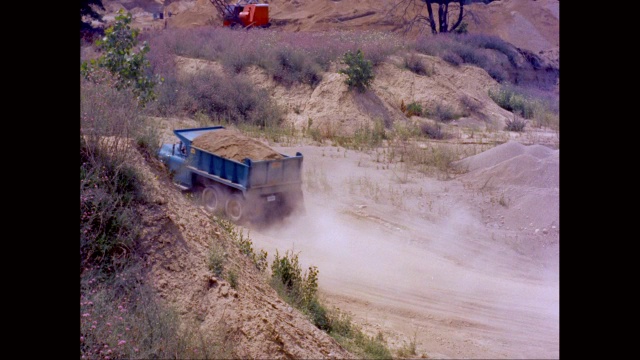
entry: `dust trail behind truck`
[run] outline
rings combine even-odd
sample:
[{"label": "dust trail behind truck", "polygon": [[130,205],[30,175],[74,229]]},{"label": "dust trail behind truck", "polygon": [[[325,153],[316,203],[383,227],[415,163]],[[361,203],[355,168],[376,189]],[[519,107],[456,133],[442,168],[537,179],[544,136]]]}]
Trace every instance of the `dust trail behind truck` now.
[{"label": "dust trail behind truck", "polygon": [[[183,190],[196,193],[201,204],[210,212],[225,215],[234,222],[250,222],[259,224],[284,218],[299,210],[304,210],[304,203],[302,191],[302,168],[303,156],[298,151],[294,157],[278,153],[261,143],[238,133],[233,133],[221,126],[173,130],[178,139],[176,143],[162,145],[158,154],[160,159],[168,168],[172,174],[174,183]],[[259,149],[259,152],[246,153],[251,149]]]}]

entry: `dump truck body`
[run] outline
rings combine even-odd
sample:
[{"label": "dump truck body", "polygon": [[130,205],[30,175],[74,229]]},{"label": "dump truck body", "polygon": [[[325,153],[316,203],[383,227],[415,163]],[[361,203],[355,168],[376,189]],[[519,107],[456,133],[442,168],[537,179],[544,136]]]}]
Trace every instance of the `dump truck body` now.
[{"label": "dump truck body", "polygon": [[193,143],[194,139],[209,132],[225,129],[221,126],[213,127],[173,130],[180,142],[173,144],[164,144],[159,151],[159,157],[172,173],[174,182],[182,189],[198,192],[203,205],[209,210],[224,212],[234,221],[238,221],[242,218],[250,218],[259,219],[273,212],[286,216],[302,205],[302,167],[303,155],[298,152],[294,157],[283,154],[281,158],[272,160],[254,160],[247,158],[240,162],[197,147]]}]

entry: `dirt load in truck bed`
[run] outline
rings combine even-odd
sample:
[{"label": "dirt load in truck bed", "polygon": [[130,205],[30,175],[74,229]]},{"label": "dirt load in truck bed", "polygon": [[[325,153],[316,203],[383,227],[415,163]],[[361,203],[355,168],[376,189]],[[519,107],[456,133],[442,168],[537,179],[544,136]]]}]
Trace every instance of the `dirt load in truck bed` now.
[{"label": "dirt load in truck bed", "polygon": [[257,140],[252,139],[236,131],[228,129],[222,129],[214,131],[208,132],[195,138],[192,145],[198,148],[215,154],[219,156],[241,162],[247,157],[254,161],[281,159],[283,156],[266,145]]}]

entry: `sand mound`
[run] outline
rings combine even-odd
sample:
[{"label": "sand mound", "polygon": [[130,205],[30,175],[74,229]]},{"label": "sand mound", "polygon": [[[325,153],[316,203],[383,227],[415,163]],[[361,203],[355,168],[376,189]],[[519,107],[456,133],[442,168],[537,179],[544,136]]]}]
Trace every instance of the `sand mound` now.
[{"label": "sand mound", "polygon": [[534,187],[543,188],[553,188],[558,187],[559,183],[558,172],[558,162],[541,160],[533,156],[527,154],[523,154],[514,157],[495,166],[481,172],[480,177],[487,180],[492,184],[496,184]]},{"label": "sand mound", "polygon": [[548,157],[558,152],[548,147],[542,145],[536,144],[526,147],[526,153],[541,159]]},{"label": "sand mound", "polygon": [[510,141],[506,143],[476,155],[466,158],[455,163],[454,165],[461,168],[466,169],[471,172],[480,169],[484,169],[498,164],[504,161],[525,153],[525,146],[515,141]]},{"label": "sand mound", "polygon": [[526,146],[514,141],[510,141],[492,149],[457,162],[456,166],[467,169],[469,173],[465,178],[470,179],[474,182],[490,185],[513,186],[522,186],[544,188],[559,188],[559,150],[555,150],[539,145]]},{"label": "sand mound", "polygon": [[559,229],[559,150],[555,150],[539,145],[527,146],[511,141],[484,152],[459,161],[457,165],[463,168],[468,167],[469,172],[459,177],[462,181],[483,192],[495,200],[502,198],[504,202],[491,210],[487,208],[486,213],[496,219],[496,215],[503,216],[504,226],[525,231]]},{"label": "sand mound", "polygon": [[246,157],[254,161],[281,159],[283,156],[264,144],[258,141],[245,136],[235,131],[227,129],[218,130],[206,133],[197,137],[193,141],[193,146],[213,153],[220,156],[242,162]]}]

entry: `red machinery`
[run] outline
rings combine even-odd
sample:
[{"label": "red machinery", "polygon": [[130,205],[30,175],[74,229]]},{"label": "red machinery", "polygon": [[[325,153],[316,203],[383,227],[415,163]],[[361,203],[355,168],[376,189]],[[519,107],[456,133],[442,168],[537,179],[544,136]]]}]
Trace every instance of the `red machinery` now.
[{"label": "red machinery", "polygon": [[265,28],[270,26],[271,24],[269,20],[269,4],[264,3],[260,3],[256,0],[249,0],[239,1],[235,4],[228,4],[223,0],[210,0],[211,2],[216,8],[223,18],[223,26],[235,27],[236,26],[241,26],[245,28],[254,27],[261,27]]}]

